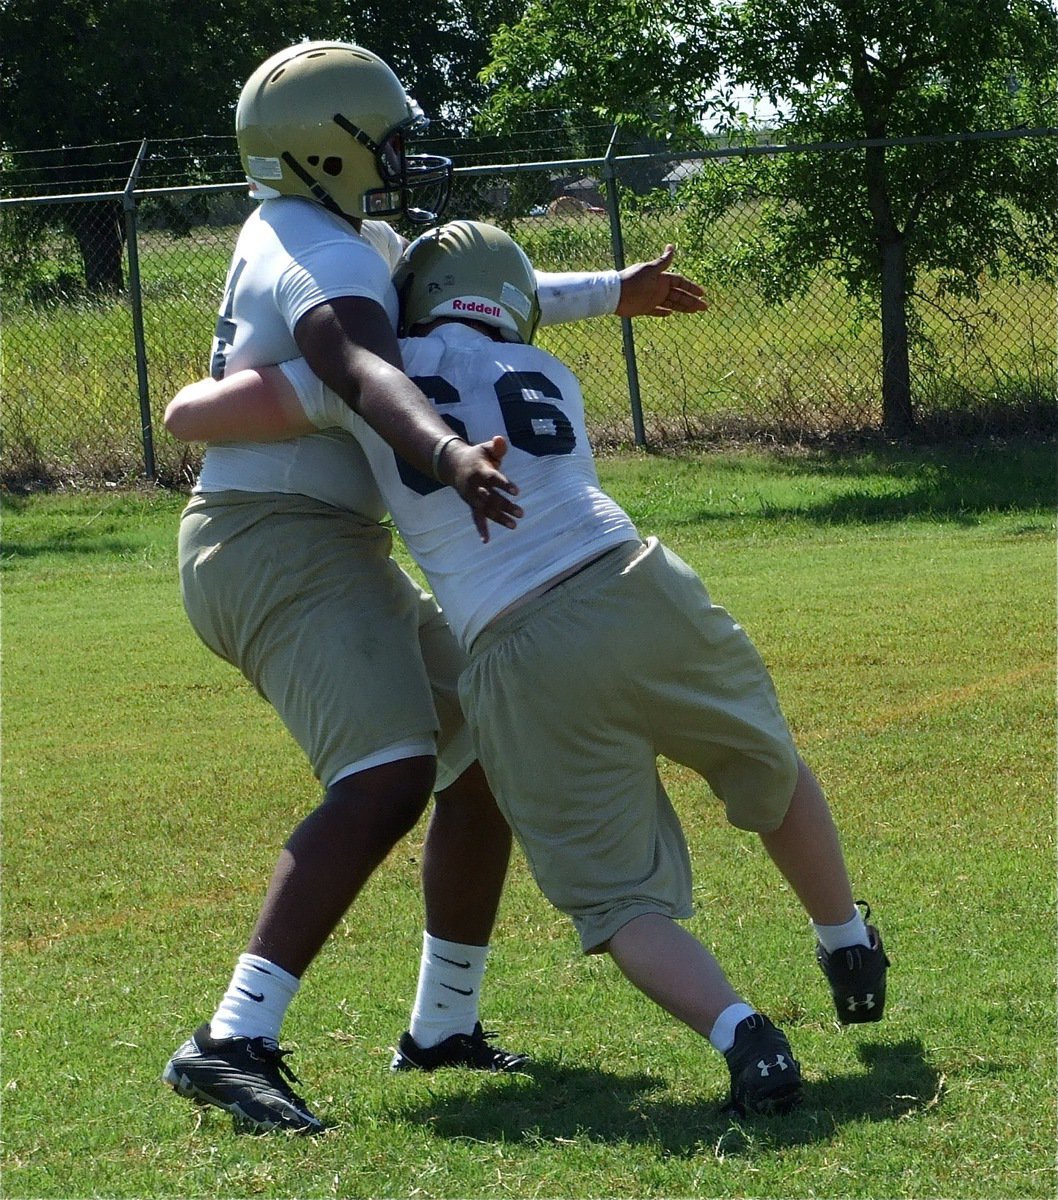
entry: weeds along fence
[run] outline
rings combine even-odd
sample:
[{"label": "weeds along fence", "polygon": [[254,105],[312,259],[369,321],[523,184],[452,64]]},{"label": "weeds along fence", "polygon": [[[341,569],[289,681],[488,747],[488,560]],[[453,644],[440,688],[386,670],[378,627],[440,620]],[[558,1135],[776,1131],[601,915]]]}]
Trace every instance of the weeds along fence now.
[{"label": "weeds along fence", "polygon": [[[658,447],[704,439],[757,438],[791,441],[880,430],[882,340],[876,300],[851,297],[837,270],[815,269],[787,290],[770,255],[776,210],[765,176],[746,171],[748,151],[716,147],[688,152],[458,166],[449,214],[501,223],[519,240],[540,270],[590,270],[652,258],[670,241],[678,245],[678,267],[705,285],[711,310],[697,317],[630,321],[603,319],[544,329],[538,341],[565,360],[582,379],[592,437],[599,448],[634,444]],[[123,187],[16,196],[0,171],[0,239],[5,261],[0,281],[2,431],[0,481],[8,487],[147,478],[180,485],[193,479],[201,449],[175,443],[160,424],[165,405],[178,388],[207,372],[213,326],[237,229],[252,207],[241,182],[151,186],[152,153],[147,142],[134,148]],[[909,303],[913,405],[918,427],[935,436],[968,431],[1001,434],[1055,428],[1055,296],[1052,255],[1050,273],[998,262],[958,293],[943,272],[918,275]],[[796,149],[759,146],[759,162],[789,153],[833,155],[856,171],[857,146]],[[973,143],[937,139],[937,154],[974,153]],[[239,174],[233,137],[224,148],[229,179]]]}]

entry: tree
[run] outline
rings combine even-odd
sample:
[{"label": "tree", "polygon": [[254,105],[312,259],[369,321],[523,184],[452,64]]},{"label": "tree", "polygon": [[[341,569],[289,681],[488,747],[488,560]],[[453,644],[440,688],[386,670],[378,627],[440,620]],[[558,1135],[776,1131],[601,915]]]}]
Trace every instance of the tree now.
[{"label": "tree", "polygon": [[[781,131],[786,142],[880,141],[988,130],[1054,126],[1058,20],[1051,0],[720,0],[612,0],[602,25],[576,28],[576,0],[533,0],[524,20],[498,35],[489,75],[496,87],[495,112],[539,101],[585,104],[627,122],[664,123],[686,132],[707,116],[734,131],[745,123],[731,103],[731,88],[748,88],[782,113]],[[921,144],[859,146],[853,159],[821,154],[792,155],[746,168],[772,197],[765,210],[774,299],[793,294],[810,272],[831,264],[854,297],[873,296],[881,314],[883,419],[887,432],[901,436],[913,426],[909,349],[909,304],[921,272],[940,272],[949,290],[972,294],[982,273],[1006,269],[1053,273],[1058,199],[1053,140],[999,139],[928,149]],[[608,63],[616,75],[604,79],[602,65]]]},{"label": "tree", "polygon": [[[178,6],[152,0],[15,0],[0,9],[0,128],[7,151],[61,147],[49,160],[49,191],[121,190],[141,140],[231,129],[231,115],[239,85],[262,57],[309,30],[316,5],[301,3],[267,6],[244,3],[209,4],[201,0],[183,0]],[[121,205],[115,202],[72,205],[61,209],[80,245],[88,289],[97,293],[121,290],[123,233]],[[94,148],[105,143],[109,149],[98,153]]]},{"label": "tree", "polygon": [[483,75],[493,90],[481,122],[490,127],[507,125],[520,114],[543,108],[582,110],[614,122],[668,138],[695,132],[699,117],[715,103],[715,82],[719,74],[719,24],[713,5],[704,2],[694,5],[689,23],[676,10],[678,5],[667,0],[531,0],[518,23],[500,27],[492,41],[493,56]]},{"label": "tree", "polygon": [[[304,38],[352,40],[377,52],[390,63],[427,112],[465,125],[484,91],[476,76],[488,58],[488,33],[503,19],[512,19],[521,5],[503,0],[407,0],[395,22],[392,5],[378,2],[354,5],[345,0],[286,0],[281,4],[252,3],[247,0],[105,0],[0,0],[0,151],[59,149],[48,159],[50,192],[122,189],[141,140],[232,133],[234,109],[242,83],[267,55]],[[120,203],[63,206],[81,248],[89,290],[111,292],[122,288],[122,228]]]},{"label": "tree", "polygon": [[431,119],[439,119],[450,133],[466,134],[488,91],[479,75],[490,59],[490,37],[499,26],[517,19],[524,7],[522,0],[433,0],[428,4],[420,0],[404,0],[396,21],[392,4],[375,2],[355,7],[348,6],[348,39],[374,50],[388,62]]}]

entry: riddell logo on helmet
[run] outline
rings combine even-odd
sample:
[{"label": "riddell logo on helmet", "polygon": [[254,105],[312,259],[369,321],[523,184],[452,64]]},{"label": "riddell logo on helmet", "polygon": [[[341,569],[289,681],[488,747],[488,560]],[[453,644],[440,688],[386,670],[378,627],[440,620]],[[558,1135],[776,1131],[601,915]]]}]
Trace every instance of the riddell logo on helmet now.
[{"label": "riddell logo on helmet", "polygon": [[452,302],[452,309],[456,312],[466,312],[488,315],[499,318],[504,314],[500,306],[487,304],[479,301],[467,301],[456,298]]}]

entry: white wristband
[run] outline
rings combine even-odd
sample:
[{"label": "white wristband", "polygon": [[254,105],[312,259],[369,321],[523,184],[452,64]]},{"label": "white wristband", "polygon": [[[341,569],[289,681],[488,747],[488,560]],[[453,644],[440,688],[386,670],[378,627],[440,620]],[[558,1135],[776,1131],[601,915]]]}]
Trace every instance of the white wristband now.
[{"label": "white wristband", "polygon": [[440,461],[447,447],[454,441],[463,441],[459,434],[453,433],[445,437],[442,437],[435,445],[432,456],[432,471],[434,478],[440,481],[439,470]]}]

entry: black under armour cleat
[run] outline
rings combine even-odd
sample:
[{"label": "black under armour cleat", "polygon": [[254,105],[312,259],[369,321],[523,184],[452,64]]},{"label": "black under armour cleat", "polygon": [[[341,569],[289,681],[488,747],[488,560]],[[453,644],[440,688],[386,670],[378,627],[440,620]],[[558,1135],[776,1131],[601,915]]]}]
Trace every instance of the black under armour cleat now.
[{"label": "black under armour cleat", "polygon": [[513,1053],[492,1045],[488,1039],[496,1035],[484,1032],[479,1021],[470,1034],[454,1034],[432,1047],[420,1047],[408,1031],[403,1033],[390,1065],[391,1071],[421,1070],[426,1072],[445,1067],[460,1067],[497,1072],[517,1071],[529,1060],[527,1055]]},{"label": "black under armour cleat", "polygon": [[800,1103],[802,1096],[802,1081],[799,1064],[793,1056],[788,1039],[766,1016],[756,1013],[743,1019],[736,1027],[734,1045],[725,1054],[731,1076],[731,1093],[727,1107],[742,1116],[755,1115],[779,1115],[787,1112]]},{"label": "black under armour cleat", "polygon": [[[838,1021],[842,1024],[875,1022],[882,1018],[885,1004],[887,970],[890,964],[884,950],[880,934],[874,926],[866,925],[870,946],[855,945],[828,952],[818,943],[815,956],[830,985]],[[863,902],[856,902],[864,905],[865,921],[870,915],[870,907]]]},{"label": "black under armour cleat", "polygon": [[283,1060],[288,1051],[281,1050],[272,1039],[237,1037],[214,1039],[206,1022],[172,1055],[161,1078],[179,1094],[198,1103],[217,1107],[231,1113],[236,1131],[258,1133],[284,1130],[304,1134],[316,1133],[324,1128],[323,1124],[308,1108],[304,1100],[291,1089],[287,1080],[298,1081],[296,1076]]}]

